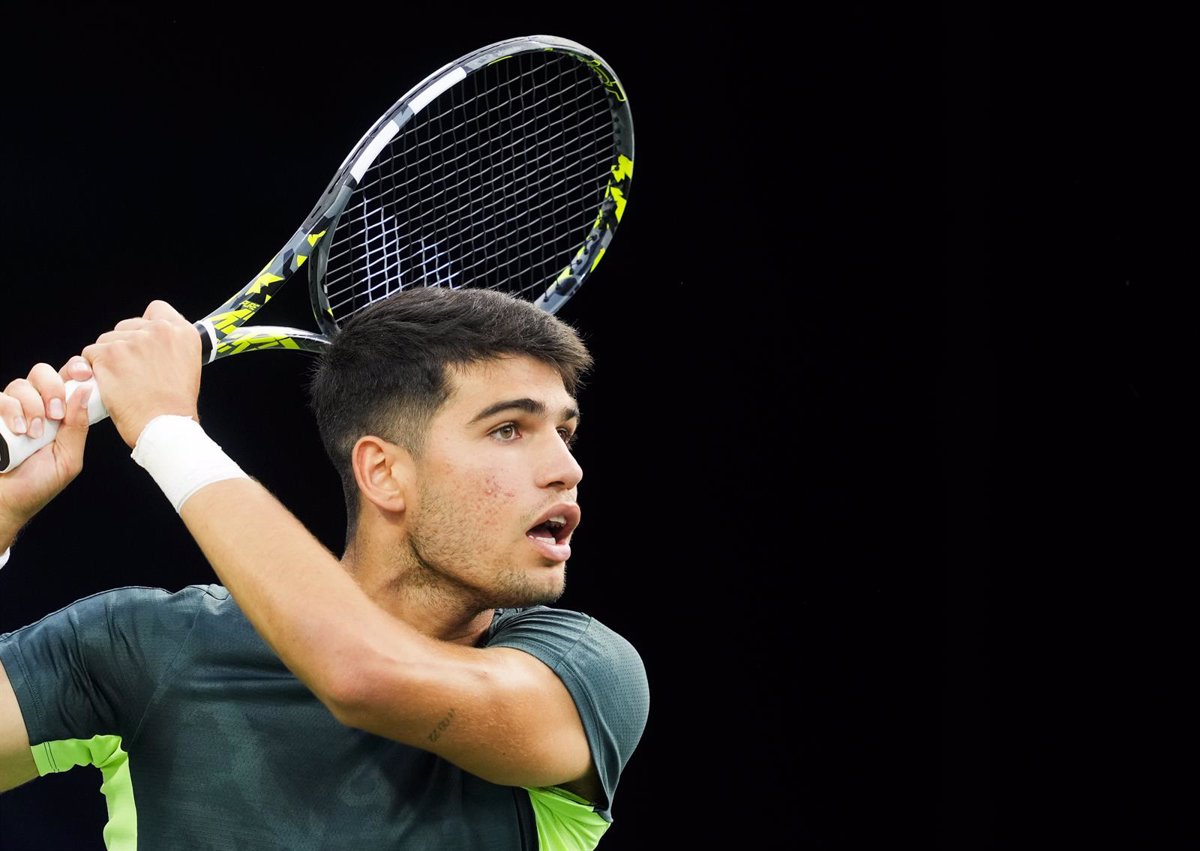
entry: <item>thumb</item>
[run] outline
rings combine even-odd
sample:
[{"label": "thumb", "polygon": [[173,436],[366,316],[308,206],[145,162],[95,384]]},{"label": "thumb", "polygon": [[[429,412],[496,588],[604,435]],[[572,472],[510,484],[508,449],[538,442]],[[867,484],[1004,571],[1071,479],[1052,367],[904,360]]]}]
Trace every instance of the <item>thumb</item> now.
[{"label": "thumb", "polygon": [[86,382],[77,386],[67,400],[64,415],[55,438],[54,450],[59,467],[73,476],[81,469],[87,435],[89,430],[90,422],[88,403],[95,390],[94,383]]}]

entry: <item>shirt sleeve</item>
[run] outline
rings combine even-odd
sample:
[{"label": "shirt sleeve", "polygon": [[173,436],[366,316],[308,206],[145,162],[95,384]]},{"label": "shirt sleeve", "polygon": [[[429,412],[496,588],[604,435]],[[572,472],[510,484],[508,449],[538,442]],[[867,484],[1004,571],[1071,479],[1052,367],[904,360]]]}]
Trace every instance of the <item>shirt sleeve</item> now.
[{"label": "shirt sleeve", "polygon": [[540,659],[560,677],[574,700],[586,733],[606,799],[597,810],[606,821],[611,820],[612,802],[620,776],[643,734],[648,717],[649,695],[647,675],[640,655],[628,640],[589,615],[568,610],[541,606],[502,612],[487,646],[504,646],[522,650]]},{"label": "shirt sleeve", "polygon": [[195,617],[196,594],[130,586],[85,597],[25,627],[0,636],[0,658],[13,686],[32,745],[67,739],[84,739],[99,735],[132,736]]}]

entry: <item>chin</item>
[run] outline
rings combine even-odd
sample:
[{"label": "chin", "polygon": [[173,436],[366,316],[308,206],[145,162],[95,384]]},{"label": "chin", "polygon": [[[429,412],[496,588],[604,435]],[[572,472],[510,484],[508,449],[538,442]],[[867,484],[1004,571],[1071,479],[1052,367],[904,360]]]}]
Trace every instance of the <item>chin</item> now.
[{"label": "chin", "polygon": [[565,582],[560,575],[556,581],[546,584],[539,588],[535,587],[530,589],[530,596],[535,599],[529,605],[538,604],[548,604],[556,602],[563,596],[565,589]]},{"label": "chin", "polygon": [[505,588],[497,588],[497,598],[502,601],[495,605],[500,608],[518,608],[536,605],[546,605],[554,603],[563,596],[565,589],[565,573],[563,565],[551,569],[541,568],[532,575],[527,574]]}]

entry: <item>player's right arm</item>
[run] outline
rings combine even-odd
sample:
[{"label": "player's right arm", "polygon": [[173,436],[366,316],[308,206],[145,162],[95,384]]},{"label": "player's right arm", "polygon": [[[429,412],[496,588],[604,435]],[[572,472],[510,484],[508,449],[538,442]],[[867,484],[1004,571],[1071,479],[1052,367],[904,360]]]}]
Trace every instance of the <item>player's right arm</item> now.
[{"label": "player's right arm", "polygon": [[87,381],[93,374],[85,358],[73,357],[59,372],[44,363],[36,364],[26,377],[11,381],[0,395],[0,417],[15,435],[27,434],[35,438],[41,435],[48,420],[60,420],[60,427],[53,442],[42,448],[18,467],[0,476],[0,553],[10,548],[22,527],[72,481],[82,469],[85,442],[89,423],[86,407],[91,388],[83,385],[67,400],[65,389],[65,380]]},{"label": "player's right arm", "polygon": [[38,775],[21,709],[4,666],[0,662],[0,792],[6,791],[33,779]]},{"label": "player's right arm", "polygon": [[[25,524],[71,482],[81,470],[88,424],[86,406],[90,388],[83,387],[68,400],[65,393],[65,380],[87,381],[92,375],[90,367],[82,357],[75,357],[57,373],[49,364],[36,364],[26,377],[10,382],[0,394],[0,417],[14,434],[40,435],[47,420],[60,420],[60,426],[53,442],[42,448],[14,470],[0,475],[0,553],[9,549]],[[37,776],[24,719],[6,670],[0,663],[0,791],[11,789]]]}]

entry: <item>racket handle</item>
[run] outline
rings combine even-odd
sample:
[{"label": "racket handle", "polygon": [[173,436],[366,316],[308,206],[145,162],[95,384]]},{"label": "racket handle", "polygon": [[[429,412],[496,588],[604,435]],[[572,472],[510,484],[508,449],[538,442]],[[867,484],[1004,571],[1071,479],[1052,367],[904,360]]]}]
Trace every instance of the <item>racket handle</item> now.
[{"label": "racket handle", "polygon": [[[54,441],[60,422],[45,418],[43,432],[39,438],[31,438],[25,435],[14,435],[4,422],[0,419],[0,474],[6,473],[20,465],[23,461],[42,447]],[[87,406],[89,422],[93,424],[107,418],[109,414],[102,401],[94,379],[90,379],[86,382],[70,380],[65,383],[66,397],[69,399],[78,386],[85,383],[93,388]]]}]

